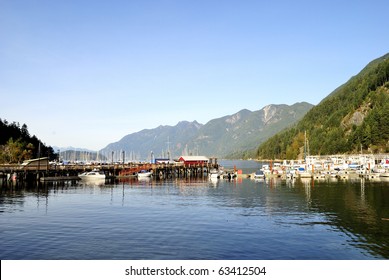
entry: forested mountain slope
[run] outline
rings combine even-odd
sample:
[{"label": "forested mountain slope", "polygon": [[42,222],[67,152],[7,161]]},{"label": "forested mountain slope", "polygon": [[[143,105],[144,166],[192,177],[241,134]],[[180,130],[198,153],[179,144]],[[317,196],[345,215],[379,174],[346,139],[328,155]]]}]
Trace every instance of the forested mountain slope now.
[{"label": "forested mountain slope", "polygon": [[301,152],[304,145],[304,132],[308,135],[310,153],[319,155],[356,152],[362,149],[366,152],[389,152],[389,54],[370,62],[358,75],[353,77],[346,83],[339,87],[312,109],[294,126],[274,136],[260,146],[257,151],[258,158],[264,158],[293,159],[301,157]]}]

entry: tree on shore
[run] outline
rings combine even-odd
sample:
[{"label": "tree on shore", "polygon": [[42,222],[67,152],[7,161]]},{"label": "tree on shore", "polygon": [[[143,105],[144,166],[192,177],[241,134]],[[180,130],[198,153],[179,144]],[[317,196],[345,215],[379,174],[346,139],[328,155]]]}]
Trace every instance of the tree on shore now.
[{"label": "tree on shore", "polygon": [[28,159],[34,158],[39,156],[44,157],[48,156],[51,160],[57,158],[57,154],[55,154],[51,146],[47,146],[40,141],[35,135],[32,136],[31,137],[26,124],[21,125],[15,122],[9,124],[5,119],[4,121],[0,119],[0,163],[20,163]]}]

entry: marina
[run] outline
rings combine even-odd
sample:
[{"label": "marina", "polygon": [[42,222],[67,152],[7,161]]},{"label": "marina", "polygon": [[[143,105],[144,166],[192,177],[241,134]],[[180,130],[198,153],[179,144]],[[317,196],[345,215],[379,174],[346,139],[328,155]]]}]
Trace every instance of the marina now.
[{"label": "marina", "polygon": [[261,171],[261,176],[268,177],[278,177],[286,180],[296,178],[312,178],[316,180],[335,179],[344,179],[361,177],[367,179],[382,179],[384,182],[389,176],[389,154],[379,154],[375,155],[371,154],[360,154],[358,155],[338,155],[316,156],[307,156],[305,160],[275,161],[266,162],[266,164],[263,164],[260,170],[248,176],[252,178],[259,177],[258,172]]},{"label": "marina", "polygon": [[1,184],[30,182],[38,180],[42,182],[76,180],[96,177],[107,180],[114,180],[119,178],[140,177],[151,177],[157,180],[162,180],[170,178],[207,177],[214,179],[232,179],[237,177],[254,179],[279,178],[286,180],[298,178],[311,178],[317,180],[358,178],[362,177],[368,180],[381,180],[385,182],[389,181],[389,154],[369,155],[354,155],[307,156],[305,160],[284,160],[260,162],[261,168],[248,173],[241,170],[234,165],[226,167],[218,163],[218,159],[198,156],[181,157],[177,160],[157,160],[153,163],[138,162],[105,164],[101,163],[66,164],[50,163],[47,158],[43,158],[26,161],[22,164],[0,165],[0,176]]}]

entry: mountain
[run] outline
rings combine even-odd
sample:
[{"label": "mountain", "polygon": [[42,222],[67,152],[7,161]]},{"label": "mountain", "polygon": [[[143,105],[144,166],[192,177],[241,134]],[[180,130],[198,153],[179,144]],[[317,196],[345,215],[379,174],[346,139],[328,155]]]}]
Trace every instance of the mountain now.
[{"label": "mountain", "polygon": [[125,136],[120,141],[110,144],[99,152],[111,159],[110,153],[114,152],[114,157],[125,150],[127,159],[141,159],[150,158],[152,150],[154,157],[168,157],[168,150],[171,158],[175,158],[181,155],[195,155],[199,154],[209,156],[224,157],[232,153],[240,155],[246,150],[251,150],[256,148],[258,144],[264,141],[274,134],[291,125],[303,117],[306,112],[314,106],[304,101],[290,106],[286,105],[269,105],[257,111],[252,111],[245,109],[234,114],[211,120],[204,125],[200,124],[196,121],[192,122],[183,121],[174,126],[160,126],[154,129],[148,129]]},{"label": "mountain", "polygon": [[310,153],[319,155],[360,152],[362,150],[370,153],[389,152],[389,53],[371,62],[358,74],[336,89],[313,108],[294,126],[270,138],[257,149],[257,157],[265,159],[277,158],[282,159],[294,159],[302,156],[302,151],[304,144],[304,134],[307,133]]},{"label": "mountain", "polygon": [[78,148],[70,146],[66,147],[63,147],[53,146],[53,148],[55,151],[59,151],[58,150],[62,152],[65,151],[72,151],[89,152],[93,152],[95,151],[83,148]]},{"label": "mountain", "polygon": [[122,138],[120,141],[110,144],[100,151],[102,154],[107,155],[108,158],[111,158],[110,154],[114,151],[114,157],[122,151],[125,151],[127,160],[138,160],[150,158],[152,151],[154,157],[166,158],[170,156],[171,158],[179,156],[182,154],[183,150],[188,149],[187,145],[190,141],[198,132],[198,131],[203,125],[196,121],[192,122],[182,121],[175,126],[162,126],[152,129],[146,129],[139,132],[130,134]]},{"label": "mountain", "polygon": [[257,111],[242,110],[235,114],[212,120],[202,127],[200,129],[197,137],[192,140],[193,143],[203,154],[224,157],[227,155],[253,149],[273,135],[285,128],[293,124],[304,116],[307,111],[314,105],[304,102],[289,106],[287,105],[268,105]]}]

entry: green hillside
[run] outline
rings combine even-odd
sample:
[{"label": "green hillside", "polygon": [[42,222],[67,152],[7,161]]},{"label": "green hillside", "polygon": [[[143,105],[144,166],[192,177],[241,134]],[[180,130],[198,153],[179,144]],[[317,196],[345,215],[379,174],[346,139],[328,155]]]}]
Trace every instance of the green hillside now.
[{"label": "green hillside", "polygon": [[308,135],[310,153],[319,155],[357,152],[362,148],[364,152],[389,152],[389,54],[370,62],[358,75],[353,77],[346,83],[335,90],[307,113],[301,121],[291,128],[283,131],[259,146],[257,153],[257,158],[268,159],[276,158],[281,159],[295,159],[302,156],[302,151],[304,144],[304,132]]},{"label": "green hillside", "polygon": [[47,146],[38,139],[35,135],[31,136],[29,132],[26,124],[21,125],[15,122],[10,123],[6,120],[0,119],[0,164],[7,163],[20,163],[28,159],[35,158],[39,156],[44,157],[48,157],[52,159],[58,158],[51,146]]}]

